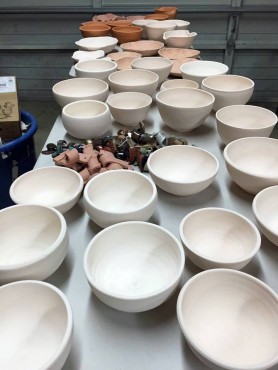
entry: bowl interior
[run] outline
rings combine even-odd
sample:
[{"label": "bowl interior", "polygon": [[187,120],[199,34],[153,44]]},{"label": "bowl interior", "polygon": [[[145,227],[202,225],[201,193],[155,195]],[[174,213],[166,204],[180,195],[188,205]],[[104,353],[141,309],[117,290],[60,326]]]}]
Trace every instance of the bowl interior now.
[{"label": "bowl interior", "polygon": [[158,81],[158,76],[153,72],[145,70],[121,70],[123,71],[119,71],[112,73],[109,77],[109,81],[110,81],[117,84],[122,85],[136,86],[141,85],[143,86],[147,84],[154,83]]},{"label": "bowl interior", "polygon": [[269,230],[273,233],[277,235],[278,231],[277,227],[278,225],[278,186],[273,186],[265,189],[258,193],[254,199],[253,206],[254,211],[256,216],[261,223]]},{"label": "bowl interior", "polygon": [[191,80],[181,79],[175,79],[171,80],[168,80],[164,82],[161,86],[161,90],[166,89],[180,87],[198,88],[199,86],[197,82]]},{"label": "bowl interior", "polygon": [[116,44],[117,43],[117,39],[113,37],[107,36],[103,36],[98,37],[89,37],[81,39],[78,42],[79,45],[84,47],[88,47],[88,48],[92,47],[97,49],[98,48],[104,47],[110,45]]},{"label": "bowl interior", "polygon": [[133,60],[131,64],[133,68],[139,68],[151,70],[155,71],[159,71],[161,69],[168,68],[174,63],[170,60],[165,58],[159,57],[146,57],[144,58],[140,58]]},{"label": "bowl interior", "polygon": [[63,96],[80,97],[84,97],[102,92],[103,92],[109,88],[106,82],[98,79],[86,78],[75,78],[73,79],[65,80],[57,83],[53,87],[53,92],[59,95]]},{"label": "bowl interior", "polygon": [[207,76],[221,74],[227,73],[228,69],[228,66],[222,63],[211,61],[199,61],[195,62],[190,62],[186,63],[181,66],[181,70],[186,74],[194,76]]},{"label": "bowl interior", "polygon": [[203,85],[208,88],[214,90],[229,92],[232,92],[243,91],[247,89],[253,88],[254,84],[255,83],[251,80],[243,76],[231,75],[222,75],[218,76],[214,76],[208,77],[204,80],[202,82]]},{"label": "bowl interior", "polygon": [[103,103],[98,101],[92,100],[82,100],[84,101],[79,101],[71,103],[64,107],[63,112],[64,115],[74,118],[91,118],[96,117],[103,114],[108,111],[107,105]]},{"label": "bowl interior", "polygon": [[97,60],[88,60],[82,61],[78,63],[75,65],[75,69],[82,71],[91,72],[100,72],[109,71],[115,69],[116,69],[117,66],[115,62],[107,60],[99,60],[95,59]]},{"label": "bowl interior", "polygon": [[152,103],[152,99],[149,95],[137,92],[122,92],[124,93],[120,93],[114,94],[110,96],[109,97],[107,101],[108,105],[116,109],[125,110],[129,111],[128,112],[148,106]]},{"label": "bowl interior", "polygon": [[204,107],[213,103],[214,99],[213,95],[209,94],[202,90],[191,88],[187,88],[179,87],[177,88],[173,88],[164,90],[159,92],[156,96],[158,102],[168,106],[180,108],[193,108]]}]

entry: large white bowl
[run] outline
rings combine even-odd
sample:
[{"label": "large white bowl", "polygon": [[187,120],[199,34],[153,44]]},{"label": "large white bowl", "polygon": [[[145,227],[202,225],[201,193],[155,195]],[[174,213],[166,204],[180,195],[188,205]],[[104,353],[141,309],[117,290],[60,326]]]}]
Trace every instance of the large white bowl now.
[{"label": "large white bowl", "polygon": [[156,73],[159,77],[158,84],[159,86],[166,80],[170,73],[173,63],[173,61],[169,59],[161,57],[146,57],[142,58],[138,58],[132,61],[130,66],[134,69],[141,69],[151,71]]},{"label": "large white bowl", "polygon": [[113,61],[108,60],[104,59],[100,60],[97,59],[93,60],[86,60],[78,62],[74,67],[76,72],[77,77],[88,77],[95,78],[103,80],[108,81],[108,76],[112,73],[117,70],[117,64]]},{"label": "large white bowl", "polygon": [[216,76],[213,76],[203,79],[201,88],[206,91],[212,93],[215,97],[215,102],[213,108],[216,111],[226,106],[235,105],[239,105],[246,104],[252,96],[254,89],[254,82],[250,79],[246,77],[237,75],[220,75]]},{"label": "large white bowl", "polygon": [[171,88],[183,87],[190,88],[196,88],[196,90],[199,86],[195,81],[182,79],[170,79],[162,83],[161,87],[160,85],[160,90],[165,90]]},{"label": "large white bowl", "polygon": [[63,261],[67,252],[69,240],[66,223],[64,217],[56,210],[52,208],[36,205],[16,205],[4,209],[0,211],[0,232],[1,236],[0,251],[0,284],[7,283],[18,280],[29,279],[35,279],[44,280],[57,270]]},{"label": "large white bowl", "polygon": [[111,116],[109,108],[107,104],[96,100],[81,100],[69,104],[64,107],[62,111],[62,122],[64,127],[69,134],[74,137],[80,139],[84,139],[101,137],[105,135],[109,129],[111,125]]},{"label": "large white bowl", "polygon": [[244,216],[236,212],[227,209],[219,208],[203,208],[194,211],[186,215],[180,223],[180,237],[185,248],[186,254],[196,265],[202,269],[223,268],[229,268],[239,270],[247,265],[260,248],[261,240],[260,233],[254,224]]},{"label": "large white bowl", "polygon": [[70,305],[66,297],[59,289],[54,286],[44,282],[28,280],[9,284],[0,287],[0,359],[0,368],[4,370],[61,370],[68,356],[72,344],[73,326],[73,318]]},{"label": "large white bowl", "polygon": [[212,369],[255,370],[261,370],[270,368],[278,363],[278,298],[276,293],[262,281],[248,274],[234,270],[224,269],[215,269],[202,272],[191,278],[184,286],[179,295],[177,303],[177,315],[179,324],[188,344],[197,357]]},{"label": "large white bowl", "polygon": [[260,137],[248,137],[239,139],[233,141],[226,146],[224,150],[224,156],[228,172],[234,182],[247,192],[253,194],[255,194],[267,187],[275,185],[278,185],[278,140],[276,139]]},{"label": "large white bowl", "polygon": [[75,101],[84,100],[88,99],[93,100],[105,101],[107,99],[109,92],[109,88],[108,83],[99,79],[89,78],[71,78],[73,79],[64,80],[57,83],[53,86],[52,91],[55,100],[62,108],[66,105]]},{"label": "large white bowl", "polygon": [[185,88],[182,87],[178,88],[174,88],[163,90],[157,93],[156,96],[157,107],[163,121],[169,127],[178,132],[188,132],[200,126],[206,119],[211,112],[215,99],[213,95],[200,89],[192,88]]},{"label": "large white bowl", "polygon": [[168,230],[151,223],[134,221],[120,223],[107,228],[98,233],[89,244],[86,250],[84,258],[84,269],[89,284],[96,296],[107,305],[119,310],[129,312],[140,312],[152,309],[162,304],[173,293],[180,281],[184,266],[184,252],[181,243]]},{"label": "large white bowl", "polygon": [[152,40],[164,42],[163,40],[163,36],[164,32],[176,29],[176,24],[173,22],[167,20],[165,21],[158,21],[147,23],[145,26],[146,33],[149,40]]},{"label": "large white bowl", "polygon": [[86,50],[90,51],[99,50],[103,50],[106,54],[110,52],[114,49],[118,42],[119,41],[115,38],[110,36],[103,36],[99,37],[89,37],[83,38],[75,42],[75,43],[79,48],[81,50]]},{"label": "large white bowl", "polygon": [[64,213],[71,209],[77,202],[83,189],[83,179],[79,173],[69,168],[57,166],[48,166],[45,167],[34,169],[18,177],[12,184],[10,188],[10,196],[14,203],[21,204],[38,204],[56,208],[59,212]]},{"label": "large white bowl", "polygon": [[190,79],[196,82],[201,86],[203,79],[209,76],[222,75],[227,74],[229,69],[229,67],[228,66],[224,64],[219,62],[211,61],[197,60],[199,61],[188,62],[181,65],[181,70],[182,78],[186,79]]},{"label": "large white bowl", "polygon": [[113,224],[125,221],[147,221],[152,215],[155,209],[157,202],[157,192],[155,183],[143,174],[128,170],[116,170],[106,172],[93,177],[86,185],[84,191],[84,206],[91,219],[100,226],[104,228]]},{"label": "large white bowl", "polygon": [[213,181],[218,172],[219,167],[219,163],[216,157],[206,150],[197,147],[186,145],[174,145],[172,146],[164,147],[157,150],[150,155],[147,162],[149,172],[156,185],[165,191],[175,195],[184,196],[195,194],[200,192],[207,188]]},{"label": "large white bowl", "polygon": [[278,231],[277,227],[278,221],[278,185],[272,186],[262,190],[254,197],[252,205],[253,212],[258,223],[259,227],[262,232],[266,237],[268,239],[274,244],[278,246]]},{"label": "large white bowl", "polygon": [[194,32],[190,32],[187,30],[178,30],[174,29],[176,30],[168,31],[164,32],[163,36],[163,40],[165,44],[169,47],[178,48],[190,48],[192,45],[198,33]]},{"label": "large white bowl", "polygon": [[224,144],[227,144],[232,141],[244,137],[269,137],[271,134],[273,129],[277,122],[277,116],[269,110],[258,106],[248,105],[232,105],[221,108],[215,114],[217,125],[217,129],[219,136]]}]

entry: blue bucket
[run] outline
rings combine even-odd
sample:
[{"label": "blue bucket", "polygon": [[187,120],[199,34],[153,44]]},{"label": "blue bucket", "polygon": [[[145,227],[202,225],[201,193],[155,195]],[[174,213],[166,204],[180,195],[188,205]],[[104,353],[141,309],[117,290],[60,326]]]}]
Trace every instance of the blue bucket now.
[{"label": "blue bucket", "polygon": [[0,209],[10,206],[14,204],[9,195],[9,190],[12,183],[19,176],[33,169],[36,162],[36,157],[34,137],[38,127],[37,122],[33,115],[27,112],[21,111],[21,121],[30,126],[27,131],[20,137],[5,144],[0,147],[0,189]]}]

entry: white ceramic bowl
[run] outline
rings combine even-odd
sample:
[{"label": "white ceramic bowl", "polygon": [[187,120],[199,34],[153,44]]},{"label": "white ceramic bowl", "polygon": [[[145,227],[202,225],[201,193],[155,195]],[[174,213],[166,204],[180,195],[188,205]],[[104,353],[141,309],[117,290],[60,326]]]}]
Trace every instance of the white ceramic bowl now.
[{"label": "white ceramic bowl", "polygon": [[79,48],[81,50],[86,50],[90,51],[99,50],[103,50],[106,54],[110,52],[114,49],[118,42],[119,41],[115,38],[110,36],[103,36],[99,37],[89,37],[83,38],[75,42],[75,43]]},{"label": "white ceramic bowl", "polygon": [[251,97],[253,93],[254,89],[254,82],[250,79],[246,77],[242,76],[234,75],[219,75],[205,78],[202,82],[202,89],[211,93],[215,96],[215,102],[213,108],[216,111],[226,106],[235,105],[242,105],[247,103]]},{"label": "white ceramic bowl", "polygon": [[156,185],[165,191],[175,195],[184,196],[195,194],[200,192],[207,188],[213,181],[218,172],[219,167],[219,163],[216,157],[206,150],[197,147],[186,145],[174,145],[172,146],[164,147],[157,150],[150,155],[147,162],[148,169],[151,176]]},{"label": "white ceramic bowl", "polygon": [[179,30],[187,30],[189,27],[190,26],[190,22],[184,20],[176,19],[171,19],[170,21],[176,25],[176,29]]},{"label": "white ceramic bowl", "polygon": [[270,368],[278,363],[278,298],[276,293],[267,285],[255,277],[239,271],[226,269],[215,269],[202,272],[189,279],[180,292],[177,303],[177,315],[179,324],[189,346],[199,359],[213,369],[254,370],[261,370]]},{"label": "white ceramic bowl", "polygon": [[126,92],[130,91],[135,92],[139,92],[144,93],[151,96],[156,91],[158,84],[159,76],[155,73],[150,71],[144,70],[136,70],[130,69],[132,70],[124,70],[113,72],[108,78],[110,87],[113,93]]},{"label": "white ceramic bowl", "polygon": [[158,84],[159,86],[166,80],[170,73],[173,63],[173,61],[169,59],[161,57],[143,57],[145,58],[140,58],[136,59],[131,62],[131,65],[133,69],[141,69],[151,71],[156,73],[159,77]]},{"label": "white ceramic bowl", "polygon": [[38,204],[55,208],[62,213],[64,213],[71,209],[77,202],[83,189],[83,179],[79,173],[66,167],[54,166],[46,166],[48,167],[37,168],[27,172],[18,177],[12,184],[10,188],[10,196],[14,203],[21,204]]},{"label": "white ceramic bowl", "polygon": [[145,26],[146,26],[146,24],[151,22],[155,22],[155,20],[145,19],[138,19],[140,20],[135,20],[131,23],[133,23],[133,25],[141,27],[142,29],[141,39],[148,39],[148,38]]},{"label": "white ceramic bowl", "polygon": [[78,50],[73,53],[72,58],[75,62],[78,62],[82,60],[89,60],[102,58],[106,55],[105,54],[103,50],[89,51]]},{"label": "white ceramic bowl", "polygon": [[68,356],[72,344],[73,326],[73,318],[70,305],[66,297],[59,289],[52,285],[44,282],[28,280],[9,284],[0,287],[0,325],[1,329],[0,334],[0,368],[4,370],[12,369],[21,370],[61,370]]},{"label": "white ceramic bowl", "polygon": [[278,185],[266,188],[261,191],[254,197],[252,205],[253,212],[258,223],[259,227],[262,232],[266,237],[268,239],[274,244],[278,247],[278,232],[277,228],[278,216]]},{"label": "white ceramic bowl", "polygon": [[206,120],[212,109],[215,99],[213,95],[205,91],[194,88],[181,88],[173,88],[160,91],[156,95],[156,101],[158,110],[164,123],[177,132],[188,132],[198,127]]},{"label": "white ceramic bowl", "polygon": [[254,224],[244,216],[236,212],[227,209],[219,208],[203,208],[194,211],[186,215],[180,223],[180,237],[184,246],[186,254],[190,259],[194,263],[203,270],[217,268],[227,268],[239,270],[249,263],[260,248],[261,240],[260,233]]},{"label": "white ceramic bowl", "polygon": [[273,129],[277,122],[277,116],[269,110],[258,106],[248,105],[230,105],[232,106],[227,106],[220,109],[216,112],[217,131],[219,136],[224,144],[227,144],[232,141],[244,137],[269,137],[271,134]]},{"label": "white ceramic bowl", "polygon": [[57,83],[53,86],[52,91],[55,100],[62,108],[66,105],[75,101],[84,100],[95,100],[104,101],[107,99],[109,92],[109,87],[107,83],[99,79],[89,78],[71,78],[73,79],[64,80]]},{"label": "white ceramic bowl", "polygon": [[56,271],[63,261],[66,255],[68,247],[69,239],[65,220],[61,213],[52,208],[36,205],[16,205],[0,210],[0,232],[1,236],[0,253],[0,285],[18,280],[33,279],[44,280]]},{"label": "white ceramic bowl", "polygon": [[161,87],[160,85],[160,90],[165,90],[171,88],[183,87],[190,88],[196,88],[196,90],[199,86],[195,81],[182,79],[171,79],[162,83]]},{"label": "white ceramic bowl", "polygon": [[165,21],[158,21],[147,23],[145,26],[146,33],[149,40],[152,40],[159,41],[163,42],[163,36],[164,32],[176,29],[176,24],[173,22],[167,20]]},{"label": "white ceramic bowl", "polygon": [[196,82],[201,86],[203,79],[210,76],[221,75],[227,74],[229,69],[229,67],[228,66],[224,64],[219,62],[211,61],[197,60],[199,61],[188,62],[181,65],[181,70],[182,78],[186,79],[190,79]]},{"label": "white ceramic bowl", "polygon": [[111,113],[115,120],[123,125],[128,126],[136,126],[145,119],[149,111],[152,102],[152,98],[148,95],[143,93],[135,92],[124,92],[110,95],[107,100],[108,105]]},{"label": "white ceramic bowl", "polygon": [[168,31],[164,32],[163,36],[163,40],[165,44],[169,47],[178,48],[190,48],[194,42],[195,38],[196,38],[197,34],[196,32],[190,32],[187,30],[178,30],[174,29],[176,30]]},{"label": "white ceramic bowl", "polygon": [[76,72],[77,77],[87,77],[96,78],[102,80],[108,81],[108,76],[113,72],[117,70],[117,66],[116,62],[104,59],[98,60],[100,59],[97,59],[93,60],[87,60],[78,62],[74,67]]},{"label": "white ceramic bowl", "polygon": [[119,310],[129,312],[142,312],[155,308],[167,300],[174,291],[179,283],[183,271],[185,258],[182,246],[175,236],[165,229],[152,223],[135,221],[116,224],[99,232],[92,240],[87,247],[84,258],[84,269],[89,284],[96,296],[107,305]]},{"label": "white ceramic bowl", "polygon": [[111,125],[111,116],[109,108],[106,103],[101,102],[96,100],[81,100],[69,104],[64,107],[62,111],[62,122],[64,127],[69,134],[74,137],[80,139],[84,139],[101,137],[105,135],[109,129]]},{"label": "white ceramic bowl", "polygon": [[104,228],[113,224],[125,221],[146,221],[153,215],[157,202],[157,192],[155,184],[145,175],[141,173],[128,170],[117,170],[105,172],[94,177],[85,185],[83,200],[85,209],[93,221],[100,226]]}]

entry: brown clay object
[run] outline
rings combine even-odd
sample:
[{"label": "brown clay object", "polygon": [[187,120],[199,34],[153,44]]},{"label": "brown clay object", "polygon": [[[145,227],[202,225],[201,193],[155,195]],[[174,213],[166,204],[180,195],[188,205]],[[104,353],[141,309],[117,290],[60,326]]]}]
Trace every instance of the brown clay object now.
[{"label": "brown clay object", "polygon": [[191,58],[196,58],[200,55],[200,51],[198,50],[192,49],[172,48],[162,47],[158,52],[159,55],[166,58],[174,60],[178,59]]},{"label": "brown clay object", "polygon": [[133,25],[129,26],[125,26],[117,27],[112,28],[112,34],[116,39],[117,37],[118,41],[120,44],[128,42],[137,41],[141,39],[141,35],[143,30],[141,27],[137,26],[131,26]]},{"label": "brown clay object", "polygon": [[130,42],[121,44],[121,48],[125,51],[129,51],[136,52],[140,53],[143,56],[151,56],[156,55],[161,48],[163,48],[164,44],[163,43],[159,41],[147,40],[139,40],[141,41]]}]

